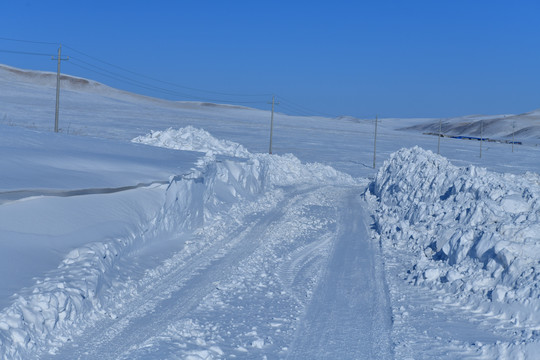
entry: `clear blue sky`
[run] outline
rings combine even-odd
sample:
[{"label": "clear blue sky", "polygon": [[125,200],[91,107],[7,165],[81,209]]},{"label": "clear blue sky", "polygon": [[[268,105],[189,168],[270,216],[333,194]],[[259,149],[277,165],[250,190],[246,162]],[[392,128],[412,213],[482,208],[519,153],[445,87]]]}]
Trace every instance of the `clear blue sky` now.
[{"label": "clear blue sky", "polygon": [[[275,94],[283,100],[280,111],[294,113],[322,113],[331,115],[416,117],[441,117],[474,114],[520,113],[540,108],[540,1],[455,0],[389,1],[206,1],[202,0],[168,1],[86,1],[23,0],[0,2],[0,37],[64,44],[63,54],[73,59],[62,64],[64,73],[90,78],[131,91],[178,100],[196,99],[251,103],[256,107],[266,108],[270,96],[230,96],[216,93],[255,94]],[[56,71],[56,63],[44,56],[0,52],[0,63],[23,68]],[[58,45],[24,43],[0,39],[0,50],[54,54]],[[213,93],[175,87],[168,83],[217,92]],[[170,82],[159,83],[149,78]],[[125,72],[112,64],[133,72]]]}]

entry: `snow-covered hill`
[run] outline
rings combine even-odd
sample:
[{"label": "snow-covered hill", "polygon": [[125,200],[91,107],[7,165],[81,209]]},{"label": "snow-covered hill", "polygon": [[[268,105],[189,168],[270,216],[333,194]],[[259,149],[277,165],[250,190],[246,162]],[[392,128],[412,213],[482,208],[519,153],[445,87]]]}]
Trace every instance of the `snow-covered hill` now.
[{"label": "snow-covered hill", "polygon": [[[63,76],[59,135],[51,131],[54,118],[55,74],[0,67],[0,211],[0,357],[8,359],[87,359],[358,358],[534,358],[540,348],[538,294],[540,167],[534,122],[539,112],[517,116],[515,137],[524,143],[512,150],[510,144],[464,141],[421,134],[439,126],[439,119],[379,119],[376,159],[374,155],[374,119],[299,117],[278,113],[275,118],[273,156],[268,154],[270,112],[242,107],[164,101],[122,92],[85,79]],[[513,117],[471,117],[443,121],[447,133],[474,135],[479,120],[483,120],[487,136],[502,138]]]},{"label": "snow-covered hill", "polygon": [[490,116],[475,115],[452,118],[432,120],[405,128],[405,130],[418,131],[426,133],[458,136],[463,135],[477,137],[484,137],[499,140],[505,140],[520,139],[533,144],[538,143],[540,136],[540,109],[522,114],[514,115],[510,114]]}]

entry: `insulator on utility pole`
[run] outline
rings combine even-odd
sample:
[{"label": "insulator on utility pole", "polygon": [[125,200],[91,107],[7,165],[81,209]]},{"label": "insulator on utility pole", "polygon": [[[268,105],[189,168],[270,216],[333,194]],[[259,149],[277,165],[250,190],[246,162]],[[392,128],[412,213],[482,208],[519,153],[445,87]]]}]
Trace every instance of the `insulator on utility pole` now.
[{"label": "insulator on utility pole", "polygon": [[272,96],[272,100],[271,105],[272,103],[271,118],[270,135],[269,150],[269,154],[272,154],[272,146],[273,128],[274,110],[274,106],[277,105],[279,105],[279,102],[275,102],[275,96]]},{"label": "insulator on utility pole", "polygon": [[55,120],[55,123],[54,130],[57,134],[58,130],[59,110],[60,86],[60,77],[61,61],[64,60],[69,60],[69,57],[65,58],[61,58],[61,51],[62,47],[61,43],[58,49],[58,55],[56,59],[55,59],[53,55],[52,60],[57,60],[57,74],[56,95]]}]

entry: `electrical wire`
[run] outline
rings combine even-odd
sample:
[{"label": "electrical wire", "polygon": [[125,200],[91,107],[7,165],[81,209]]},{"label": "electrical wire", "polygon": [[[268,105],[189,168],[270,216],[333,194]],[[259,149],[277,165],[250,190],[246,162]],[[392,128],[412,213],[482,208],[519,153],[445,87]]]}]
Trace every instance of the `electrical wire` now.
[{"label": "electrical wire", "polygon": [[299,110],[302,110],[311,115],[319,115],[325,117],[335,117],[335,115],[330,114],[318,111],[304,106],[296,103],[282,96],[279,97],[280,102],[283,102],[288,103],[289,106],[295,108]]},{"label": "electrical wire", "polygon": [[[190,87],[154,78],[125,68],[100,59],[76,49],[68,45],[64,44],[63,46],[68,49],[92,60],[126,73],[174,88],[187,90],[202,93],[201,95],[190,94],[142,81],[136,79],[91,63],[78,57],[70,56],[69,64],[79,68],[99,75],[111,79],[143,89],[170,96],[181,97],[199,101],[210,102],[215,102],[229,104],[266,104],[267,100],[253,101],[243,101],[243,99],[234,99],[234,97],[269,97],[274,95],[270,93],[252,94],[246,94],[222,92]],[[335,117],[335,116],[312,109],[296,103],[279,95],[277,95],[282,109],[299,116],[304,116],[308,117],[312,116]],[[46,45],[60,45],[60,43],[18,39],[4,37],[0,37],[0,40],[24,43]],[[55,57],[50,54],[37,52],[0,49],[0,52],[25,55]],[[230,97],[230,99],[216,98],[207,98],[203,93]]]},{"label": "electrical wire", "polygon": [[294,110],[298,113],[308,116],[317,116],[333,118],[337,116],[326,113],[317,111],[298,104],[289,100],[290,99],[288,99],[281,96],[279,97],[280,105],[283,105],[288,108]]},{"label": "electrical wire", "polygon": [[123,71],[146,79],[176,87],[194,91],[218,95],[229,96],[248,97],[267,97],[273,94],[245,94],[233,93],[221,92],[189,87],[166,81],[161,80],[136,72],[127,69],[87,54],[68,45],[63,46],[67,48],[91,59]]},{"label": "electrical wire", "polygon": [[97,69],[100,71],[92,70],[87,67],[81,65],[77,66],[101,75],[112,78],[116,80],[124,81],[128,82],[133,85],[139,85],[143,86],[148,89],[166,90],[166,89],[148,85],[148,84],[135,80],[119,74],[115,73],[103,68],[77,58],[70,57],[71,63],[72,65],[74,60],[75,63],[80,62],[95,69]]},{"label": "electrical wire", "polygon": [[[141,88],[158,92],[169,95],[185,97],[202,101],[211,101],[228,103],[257,104],[264,103],[261,101],[245,101],[239,100],[217,98],[209,99],[209,98],[191,94],[187,94],[184,92],[180,92],[166,88],[154,85],[131,78],[109,70],[78,58],[71,57],[70,60],[72,60],[71,64],[84,69],[112,79],[133,85]],[[85,64],[86,66],[76,63],[78,62]],[[95,69],[87,68],[89,66]]]},{"label": "electrical wire", "polygon": [[4,53],[21,54],[25,55],[44,56],[50,57],[52,56],[51,54],[32,52],[20,51],[10,50],[0,49],[0,52]]},{"label": "electrical wire", "polygon": [[36,41],[28,40],[16,39],[12,38],[0,37],[0,40],[11,41],[15,42],[30,43],[36,44],[53,45],[59,45],[58,43],[50,42]]},{"label": "electrical wire", "polygon": [[278,111],[282,109],[286,110],[288,114],[289,114],[306,117],[310,117],[311,115],[304,112],[301,112],[290,107],[285,104],[280,102],[277,106],[278,107],[276,111]]},{"label": "electrical wire", "polygon": [[[211,99],[190,94],[183,93],[165,88],[152,85],[118,74],[112,72],[79,59],[70,58],[70,60],[76,60],[69,63],[69,64],[114,80],[144,89],[167,95],[171,96],[188,98],[193,100],[211,102],[217,102],[231,104],[261,104],[261,101],[244,101],[220,99]],[[88,66],[85,66],[77,63],[80,62],[84,63]],[[89,68],[91,67],[96,69]]]},{"label": "electrical wire", "polygon": [[[113,75],[105,73],[106,72],[99,71],[86,66],[81,65],[76,62],[72,61],[71,57],[70,60],[69,66],[74,66],[85,70],[114,80],[121,81],[130,85],[136,86],[147,90],[157,91],[156,89],[151,87],[136,83],[136,82]],[[161,90],[159,91],[168,95],[176,95],[175,93],[166,91],[167,90]]]}]

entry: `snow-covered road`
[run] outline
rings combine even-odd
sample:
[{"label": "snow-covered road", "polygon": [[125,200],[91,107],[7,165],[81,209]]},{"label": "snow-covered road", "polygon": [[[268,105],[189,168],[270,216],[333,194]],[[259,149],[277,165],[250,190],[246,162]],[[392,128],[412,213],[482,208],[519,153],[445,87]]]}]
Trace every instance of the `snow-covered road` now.
[{"label": "snow-covered road", "polygon": [[[239,204],[234,222],[226,218],[194,233],[188,243],[205,245],[185,249],[172,255],[166,266],[147,271],[146,280],[105,309],[110,316],[97,320],[80,335],[74,337],[53,357],[69,359],[109,358],[114,359],[206,357],[221,357],[225,354],[245,359],[267,355],[282,358],[314,358],[340,354],[340,358],[392,358],[390,337],[391,313],[380,260],[380,247],[372,242],[368,228],[371,221],[360,197],[363,187],[300,186],[285,188],[264,197],[251,204]],[[218,229],[223,236],[215,238]]]},{"label": "snow-covered road", "polygon": [[301,322],[292,347],[291,358],[325,358],[388,359],[393,358],[390,336],[391,328],[391,310],[380,255],[380,247],[371,239],[368,227],[371,222],[370,218],[364,207],[365,205],[356,192],[352,192],[343,198],[338,211],[338,224],[336,236],[330,256],[329,263],[314,295],[313,300],[307,308],[307,312]]}]

